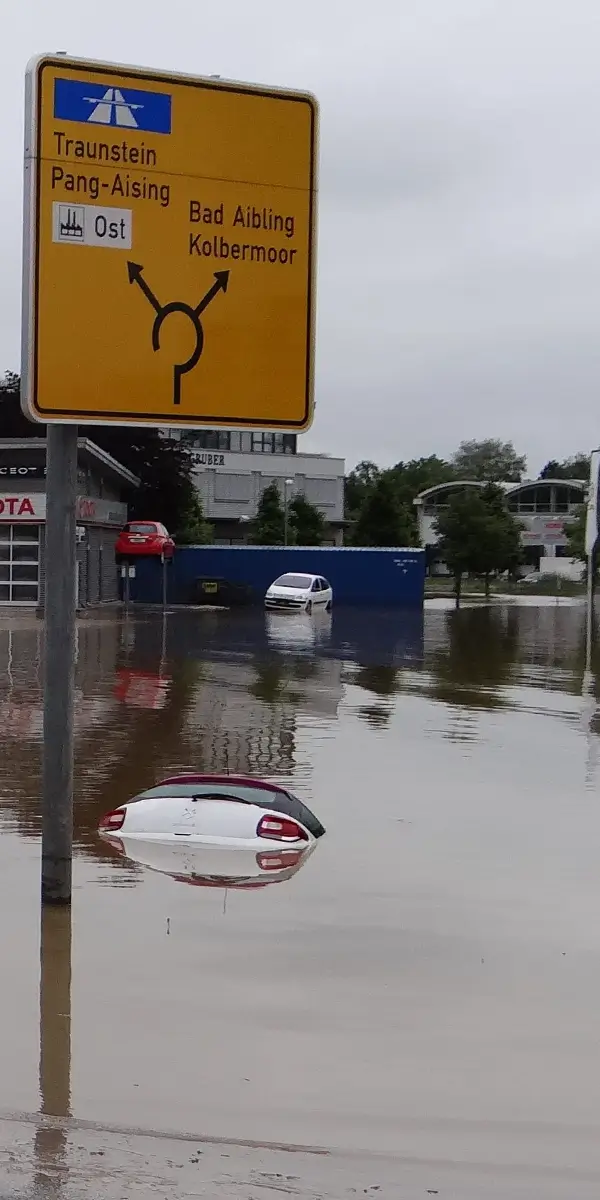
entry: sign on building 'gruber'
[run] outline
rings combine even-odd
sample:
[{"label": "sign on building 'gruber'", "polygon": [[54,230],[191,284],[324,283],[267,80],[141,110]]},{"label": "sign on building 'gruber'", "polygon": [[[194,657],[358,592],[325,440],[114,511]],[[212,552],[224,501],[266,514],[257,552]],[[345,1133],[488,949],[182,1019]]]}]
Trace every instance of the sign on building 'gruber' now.
[{"label": "sign on building 'gruber'", "polygon": [[36,421],[106,422],[179,426],[217,425],[305,429],[312,419],[317,105],[308,94],[158,73],[50,56],[34,60],[28,69],[25,160],[26,320],[23,402],[28,415]]}]

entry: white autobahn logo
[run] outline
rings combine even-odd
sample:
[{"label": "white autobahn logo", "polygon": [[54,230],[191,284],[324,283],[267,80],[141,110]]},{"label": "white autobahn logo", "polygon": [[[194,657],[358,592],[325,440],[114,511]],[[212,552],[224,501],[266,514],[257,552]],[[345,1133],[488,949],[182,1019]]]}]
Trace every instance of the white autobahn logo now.
[{"label": "white autobahn logo", "polygon": [[95,106],[87,119],[87,123],[97,123],[107,125],[113,124],[121,127],[138,128],[138,123],[134,115],[134,110],[141,109],[143,105],[126,102],[119,88],[109,87],[101,99],[88,97],[82,98],[87,102]]}]

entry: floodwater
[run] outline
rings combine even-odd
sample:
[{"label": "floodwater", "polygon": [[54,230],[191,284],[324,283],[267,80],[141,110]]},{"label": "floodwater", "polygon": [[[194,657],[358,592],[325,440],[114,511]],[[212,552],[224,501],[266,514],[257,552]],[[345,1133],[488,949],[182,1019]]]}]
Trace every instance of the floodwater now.
[{"label": "floodwater", "polygon": [[[126,620],[102,614],[81,621],[78,634],[74,898],[72,914],[49,912],[43,922],[40,989],[39,851],[41,730],[41,627],[32,616],[4,617],[0,623],[0,842],[2,989],[0,1032],[0,1114],[44,1114],[115,1128],[170,1131],[212,1139],[316,1147],[438,1164],[437,1181],[450,1163],[491,1164],[495,1172],[532,1172],[523,1196],[597,1196],[600,1177],[600,1089],[598,1015],[600,1004],[600,717],[597,676],[585,674],[585,611],[579,601],[501,602],[455,610],[440,600],[420,614],[337,610],[331,616],[193,612]],[[297,873],[261,888],[198,886],[122,858],[95,834],[99,816],[168,773],[189,769],[254,773],[286,783],[305,800],[327,827],[327,835]],[[439,1195],[492,1195],[486,1190],[443,1191]]]}]

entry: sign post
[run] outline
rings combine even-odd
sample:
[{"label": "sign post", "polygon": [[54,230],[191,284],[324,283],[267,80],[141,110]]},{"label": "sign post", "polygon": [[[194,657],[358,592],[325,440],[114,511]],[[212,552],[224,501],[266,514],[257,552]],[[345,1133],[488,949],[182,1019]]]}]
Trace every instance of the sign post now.
[{"label": "sign post", "polygon": [[[106,424],[188,428],[215,427],[303,431],[312,423],[314,370],[317,104],[310,94],[49,55],[31,60],[26,77],[22,405],[27,417],[48,427],[43,838],[42,897],[47,902],[70,902],[72,818],[75,603],[75,502],[78,424]],[[163,609],[166,599],[166,564],[163,568]],[[126,606],[129,598],[129,570],[125,577]]]},{"label": "sign post", "polygon": [[77,486],[77,425],[49,426],[47,438],[47,480],[44,679],[42,799],[42,903],[69,904],[71,897],[73,801],[75,658],[76,619],[76,508]]},{"label": "sign post", "polygon": [[167,570],[168,566],[166,557],[164,553],[161,553],[161,572],[162,594],[162,606],[163,616],[166,612],[167,604]]},{"label": "sign post", "polygon": [[599,516],[600,450],[595,450],[591,453],[590,462],[590,476],[587,503],[585,533],[585,547],[587,567],[586,657],[586,671],[591,671],[591,662],[593,630],[594,572],[596,556],[596,548],[599,534],[598,521]]}]

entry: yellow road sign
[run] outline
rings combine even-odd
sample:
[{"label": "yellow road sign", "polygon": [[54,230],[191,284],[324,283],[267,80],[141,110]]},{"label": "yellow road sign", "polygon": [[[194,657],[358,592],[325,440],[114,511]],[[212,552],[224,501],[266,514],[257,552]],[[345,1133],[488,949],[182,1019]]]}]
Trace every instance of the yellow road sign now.
[{"label": "yellow road sign", "polygon": [[25,334],[23,405],[32,420],[179,426],[239,426],[306,429],[312,420],[317,107],[310,95],[69,59],[60,56],[35,59],[28,67],[25,168]]}]

